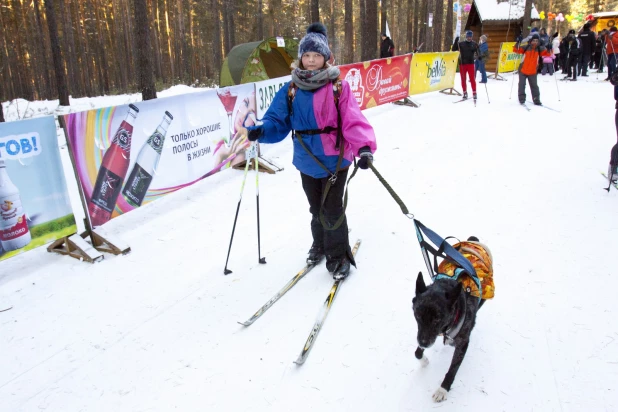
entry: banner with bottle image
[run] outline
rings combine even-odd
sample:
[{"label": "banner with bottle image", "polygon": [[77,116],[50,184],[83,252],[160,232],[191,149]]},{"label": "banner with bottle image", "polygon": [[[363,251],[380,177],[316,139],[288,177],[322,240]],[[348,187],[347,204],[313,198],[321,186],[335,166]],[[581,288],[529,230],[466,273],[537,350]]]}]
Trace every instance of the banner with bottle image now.
[{"label": "banner with bottle image", "polygon": [[0,123],[0,261],[20,253],[39,247],[63,237],[76,233],[77,229],[69,197],[58,145],[55,120],[52,116],[5,123]]},{"label": "banner with bottle image", "polygon": [[399,56],[339,66],[341,72],[340,77],[345,80],[350,84],[351,90],[362,110],[384,104],[403,99],[407,97],[410,78],[410,65],[413,54],[407,54]]},{"label": "banner with bottle image", "polygon": [[517,44],[514,42],[503,42],[501,44],[499,57],[498,62],[497,73],[505,73],[512,72],[518,70],[519,65],[524,55],[518,54],[513,52],[513,47]]},{"label": "banner with bottle image", "polygon": [[442,52],[440,53],[417,53],[413,55],[411,66],[409,95],[413,95],[443,90],[454,87],[459,52]]},{"label": "banner with bottle image", "polygon": [[235,141],[233,137],[238,127],[244,122],[249,125],[255,120],[255,91],[253,83],[220,89],[157,99],[125,105],[64,115],[65,130],[74,161],[74,165],[84,195],[91,226],[98,227],[111,219],[194,183],[244,160],[244,150],[248,145],[248,141]]}]

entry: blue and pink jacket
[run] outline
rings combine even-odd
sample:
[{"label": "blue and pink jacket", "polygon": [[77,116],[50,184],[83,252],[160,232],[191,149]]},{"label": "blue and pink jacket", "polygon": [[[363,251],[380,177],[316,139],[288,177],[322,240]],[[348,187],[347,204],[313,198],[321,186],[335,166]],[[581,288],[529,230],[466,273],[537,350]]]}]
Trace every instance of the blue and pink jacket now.
[{"label": "blue and pink jacket", "polygon": [[[293,130],[319,130],[329,127],[337,128],[337,109],[335,105],[333,85],[329,83],[314,91],[308,91],[298,88],[293,102],[293,114],[290,118],[288,106],[289,81],[278,91],[264,117],[262,125],[246,127],[249,131],[257,129],[260,133],[258,141],[262,143],[276,143],[281,141]],[[341,169],[348,167],[352,162],[355,155],[357,156],[360,148],[368,146],[373,154],[377,148],[374,130],[362,113],[346,81],[342,79],[339,103],[343,135],[344,153]],[[329,133],[310,135],[302,135],[303,142],[316,158],[333,173],[335,172],[339,154],[339,150],[335,148],[337,136],[337,130]],[[315,178],[328,177],[326,171],[320,167],[295,139],[294,148],[293,163],[300,172]]]}]

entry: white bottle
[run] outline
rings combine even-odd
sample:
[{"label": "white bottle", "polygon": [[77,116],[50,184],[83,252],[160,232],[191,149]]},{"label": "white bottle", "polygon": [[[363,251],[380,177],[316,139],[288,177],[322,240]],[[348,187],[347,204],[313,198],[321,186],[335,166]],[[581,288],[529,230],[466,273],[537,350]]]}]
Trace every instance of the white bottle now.
[{"label": "white bottle", "polygon": [[6,252],[22,248],[31,242],[31,235],[29,231],[25,214],[22,205],[18,189],[9,178],[6,168],[4,160],[0,159],[0,241],[2,248]]}]

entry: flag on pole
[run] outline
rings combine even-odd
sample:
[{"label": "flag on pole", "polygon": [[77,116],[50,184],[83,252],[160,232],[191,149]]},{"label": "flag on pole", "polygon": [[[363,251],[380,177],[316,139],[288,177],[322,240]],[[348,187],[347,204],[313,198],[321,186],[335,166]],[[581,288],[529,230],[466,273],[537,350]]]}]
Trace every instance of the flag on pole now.
[{"label": "flag on pole", "polygon": [[386,36],[390,38],[391,37],[387,21],[385,21],[385,30]]}]

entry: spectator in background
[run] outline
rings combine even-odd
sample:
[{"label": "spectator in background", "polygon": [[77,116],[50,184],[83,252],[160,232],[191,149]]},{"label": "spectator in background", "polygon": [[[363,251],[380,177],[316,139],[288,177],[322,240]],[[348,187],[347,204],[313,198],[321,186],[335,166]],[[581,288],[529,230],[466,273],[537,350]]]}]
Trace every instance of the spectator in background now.
[{"label": "spectator in background", "polygon": [[578,36],[581,42],[581,56],[580,63],[578,67],[578,73],[583,77],[588,77],[587,73],[589,64],[595,51],[595,46],[596,40],[595,33],[590,30],[590,24],[586,23],[583,27],[583,31]]},{"label": "spectator in background", "polygon": [[581,44],[581,40],[577,37],[575,37],[575,30],[571,29],[568,33],[566,38],[567,44],[567,53],[568,57],[567,66],[567,76],[562,80],[567,80],[576,81],[578,72],[578,64],[580,57],[582,48]]},{"label": "spectator in background", "polygon": [[553,53],[553,49],[549,48],[550,55],[544,56],[542,56],[543,65],[542,70],[542,76],[549,72],[549,75],[553,76],[554,72],[554,59],[556,58],[554,54]]},{"label": "spectator in background", "polygon": [[605,37],[608,30],[604,29],[598,34],[595,45],[595,49],[594,68],[596,68],[598,73],[602,73],[604,68],[605,58],[604,54],[605,52]]},{"label": "spectator in background", "polygon": [[386,58],[394,56],[395,48],[394,49],[394,44],[391,38],[386,35],[387,34],[383,32],[382,34],[381,32],[381,38],[382,40],[380,48],[380,58]]},{"label": "spectator in background", "polygon": [[606,45],[606,50],[608,58],[608,77],[604,80],[608,81],[616,70],[616,65],[618,49],[618,29],[614,25],[610,30],[605,39]]},{"label": "spectator in background", "polygon": [[463,91],[463,100],[468,98],[466,77],[469,77],[473,94],[473,99],[477,99],[476,86],[476,82],[474,74],[475,63],[475,59],[478,54],[478,44],[472,40],[473,33],[470,29],[465,32],[465,41],[459,42],[459,37],[457,37],[453,47],[453,51],[460,51],[459,58],[460,64],[459,68],[460,72],[461,83]]},{"label": "spectator in background", "polygon": [[552,37],[552,50],[555,58],[554,59],[554,71],[556,71],[560,69],[561,54],[560,45],[561,42],[559,32],[556,32]]},{"label": "spectator in background", "polygon": [[540,45],[541,46],[543,46],[549,49],[550,42],[550,38],[545,28],[541,28],[539,33]]},{"label": "spectator in background", "polygon": [[476,72],[480,70],[482,77],[480,83],[487,83],[487,78],[485,65],[489,57],[489,53],[487,41],[487,35],[481,35],[479,41],[477,59],[475,62],[475,79],[476,77]]}]

